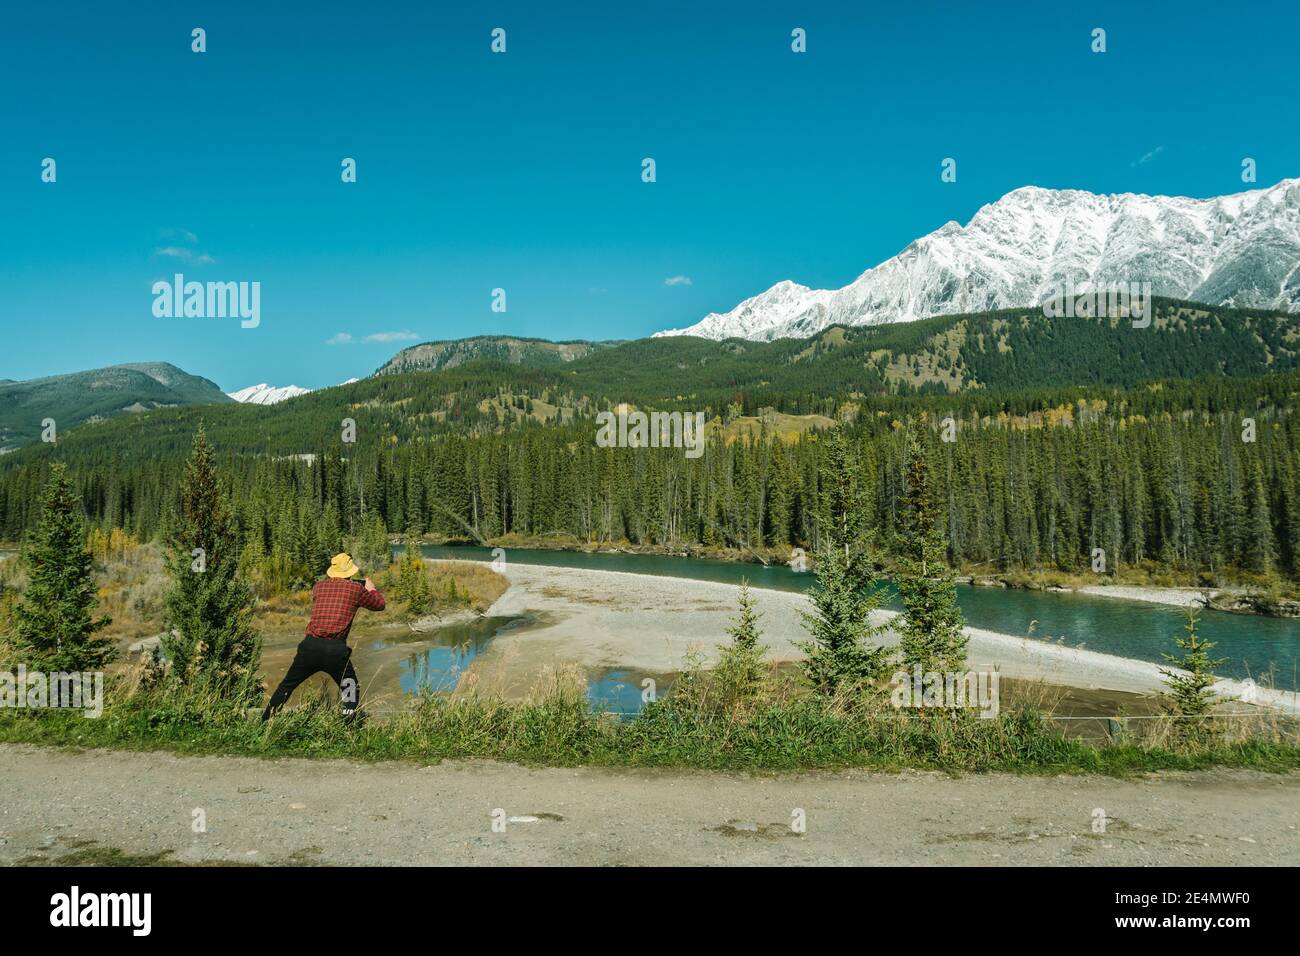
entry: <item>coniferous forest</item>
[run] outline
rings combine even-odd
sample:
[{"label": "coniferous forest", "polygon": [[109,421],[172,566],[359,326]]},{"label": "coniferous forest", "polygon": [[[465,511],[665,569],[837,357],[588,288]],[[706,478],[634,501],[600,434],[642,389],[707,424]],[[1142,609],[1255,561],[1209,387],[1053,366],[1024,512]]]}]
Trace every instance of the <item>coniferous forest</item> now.
[{"label": "coniferous forest", "polygon": [[[436,372],[389,373],[268,408],[213,406],[168,409],[76,428],[53,445],[34,445],[0,460],[0,539],[18,541],[35,520],[39,491],[54,460],[67,463],[92,524],[147,540],[166,535],[179,509],[180,480],[193,434],[203,421],[234,504],[233,520],[247,572],[283,588],[311,581],[330,554],[363,536],[418,535],[485,542],[511,535],[539,544],[577,542],[780,554],[798,546],[815,553],[823,540],[827,504],[822,476],[826,430],[841,421],[864,482],[865,530],[888,548],[900,526],[908,424],[917,424],[949,563],[995,570],[1120,571],[1124,566],[1145,565],[1201,574],[1206,583],[1300,577],[1300,375],[1283,373],[1076,386],[1001,387],[989,373],[975,386],[952,391],[873,383],[846,388],[814,361],[804,361],[804,379],[791,379],[788,401],[775,403],[768,387],[722,387],[663,399],[664,384],[598,383],[580,392],[569,369],[528,368],[483,360]],[[704,408],[709,419],[707,453],[690,459],[678,448],[602,448],[595,445],[595,412],[619,402],[646,408]],[[893,366],[936,362],[931,340],[906,329],[919,345],[888,360]],[[1029,343],[1020,343],[1019,369],[1042,364]],[[622,350],[615,347],[583,361],[619,365]],[[778,342],[791,355],[827,347],[826,334],[800,352]],[[707,344],[723,356],[729,343]]]}]

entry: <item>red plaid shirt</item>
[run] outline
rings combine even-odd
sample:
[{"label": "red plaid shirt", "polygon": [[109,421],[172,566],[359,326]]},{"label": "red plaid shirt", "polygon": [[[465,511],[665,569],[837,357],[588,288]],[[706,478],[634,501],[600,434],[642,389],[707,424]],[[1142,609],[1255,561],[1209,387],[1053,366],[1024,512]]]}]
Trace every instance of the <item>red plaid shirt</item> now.
[{"label": "red plaid shirt", "polygon": [[319,638],[346,640],[358,608],[363,607],[378,612],[385,608],[385,599],[378,590],[368,591],[362,584],[346,579],[327,578],[315,584],[312,590],[313,604],[310,619],[306,629],[306,635]]}]

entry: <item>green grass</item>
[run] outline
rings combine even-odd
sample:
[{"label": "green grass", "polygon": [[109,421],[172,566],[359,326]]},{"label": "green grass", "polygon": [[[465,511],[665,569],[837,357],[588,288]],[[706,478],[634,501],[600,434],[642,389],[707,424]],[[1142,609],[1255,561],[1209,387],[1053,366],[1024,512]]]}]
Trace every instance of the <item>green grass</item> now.
[{"label": "green grass", "polygon": [[22,867],[70,866],[93,867],[158,867],[185,865],[170,858],[173,851],[167,850],[155,853],[133,854],[115,847],[102,846],[88,842],[76,844],[70,851],[51,855],[32,854],[19,859],[14,865]]},{"label": "green grass", "polygon": [[1278,772],[1300,770],[1300,746],[1265,725],[1245,739],[1180,745],[1173,734],[1151,741],[1099,745],[1064,736],[1032,706],[1020,706],[991,719],[934,711],[921,718],[881,705],[846,705],[811,695],[773,698],[742,713],[674,695],[648,706],[639,717],[624,722],[590,710],[581,688],[558,683],[549,693],[532,702],[514,703],[487,698],[428,696],[415,700],[410,709],[385,720],[349,728],[323,700],[281,714],[265,726],[248,711],[176,691],[108,692],[109,704],[98,720],[67,711],[6,711],[0,718],[0,741],[52,746],[265,757],[342,758],[366,761],[399,760],[433,763],[448,759],[489,758],[532,765],[650,767],[773,772],[847,768],[940,770],[945,772],[1088,773],[1122,775],[1159,770],[1239,767]]},{"label": "green grass", "polygon": [[[56,847],[45,853],[30,854],[17,860],[14,865],[20,867],[192,867],[196,866],[246,867],[258,865],[240,861],[217,861],[183,862],[173,858],[173,850],[168,849],[157,852],[136,854],[116,847],[100,845],[92,841],[72,841],[65,852],[62,847]],[[294,865],[311,865],[310,860],[296,858],[292,860]]]}]

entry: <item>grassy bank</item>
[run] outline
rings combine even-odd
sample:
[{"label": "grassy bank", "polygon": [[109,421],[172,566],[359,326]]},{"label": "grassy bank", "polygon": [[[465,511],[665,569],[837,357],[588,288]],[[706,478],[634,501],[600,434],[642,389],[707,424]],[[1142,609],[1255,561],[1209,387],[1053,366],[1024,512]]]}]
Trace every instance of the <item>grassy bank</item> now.
[{"label": "grassy bank", "polygon": [[[627,722],[590,711],[582,679],[574,672],[551,673],[524,701],[507,701],[475,691],[413,698],[398,713],[354,727],[342,724],[332,702],[315,700],[262,724],[256,714],[162,679],[161,687],[145,684],[161,676],[138,663],[124,662],[109,675],[102,716],[89,720],[78,711],[0,708],[0,741],[83,748],[97,747],[270,757],[324,757],[431,762],[455,758],[490,758],[533,764],[789,771],[856,767],[888,770],[914,768],[961,772],[1006,771],[1020,773],[1092,772],[1117,774],[1151,770],[1228,766],[1280,771],[1300,770],[1300,744],[1293,724],[1267,717],[1214,721],[1215,733],[1192,736],[1168,720],[1148,720],[1111,740],[1084,740],[1062,734],[1049,702],[1018,698],[992,720],[960,712],[897,710],[879,696],[825,697],[798,677],[769,666],[739,682],[722,667],[706,672],[697,661],[675,680],[672,692]],[[98,561],[97,604],[116,618],[110,635],[121,642],[156,628],[161,606],[161,556],[154,547],[109,538],[93,548]],[[482,563],[428,563],[416,559],[396,563],[379,576],[393,592],[398,623],[433,610],[486,609],[506,588],[506,581]],[[309,600],[305,592],[272,594],[260,600],[254,619],[264,634],[299,633]],[[422,594],[419,612],[400,595],[406,589]],[[359,628],[385,626],[365,618]]]},{"label": "grassy bank", "polygon": [[1126,774],[1153,770],[1240,767],[1279,772],[1300,770],[1300,749],[1293,734],[1262,718],[1243,735],[1241,725],[1234,726],[1234,738],[1181,739],[1172,726],[1148,729],[1140,742],[1125,738],[1101,745],[1065,737],[1036,706],[1022,703],[992,719],[936,710],[922,717],[884,705],[861,705],[809,695],[772,697],[737,710],[695,693],[673,694],[648,706],[636,719],[621,721],[590,710],[580,681],[556,679],[526,702],[509,702],[477,696],[424,696],[393,717],[359,726],[344,726],[329,702],[318,700],[282,714],[265,726],[245,711],[180,690],[133,691],[121,677],[110,687],[103,716],[88,720],[78,712],[7,710],[0,714],[0,741],[77,748],[110,748],[267,757],[328,757],[432,763],[447,759],[490,758],[535,765],[653,767],[749,771],[788,771],[848,768],[895,770],[913,768],[953,772],[1074,773]]}]

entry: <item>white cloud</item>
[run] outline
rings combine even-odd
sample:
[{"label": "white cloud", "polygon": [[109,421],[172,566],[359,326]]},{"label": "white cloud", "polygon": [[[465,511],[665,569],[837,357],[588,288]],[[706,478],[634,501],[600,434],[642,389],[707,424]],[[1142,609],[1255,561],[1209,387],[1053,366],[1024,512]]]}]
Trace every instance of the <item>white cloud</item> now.
[{"label": "white cloud", "polygon": [[666,278],[663,283],[667,286],[692,286],[692,280],[689,276],[683,275],[677,275]]},{"label": "white cloud", "polygon": [[195,246],[199,241],[197,235],[187,230],[174,228],[165,228],[159,231],[164,238],[177,239],[189,245],[181,245],[173,244],[155,248],[152,254],[156,257],[172,258],[197,265],[205,265],[212,264],[216,261],[211,255],[189,246]]},{"label": "white cloud", "polygon": [[341,345],[387,343],[406,341],[416,341],[420,339],[419,334],[408,330],[390,331],[369,334],[358,339],[348,332],[340,332],[328,339],[325,344],[330,345]]},{"label": "white cloud", "polygon": [[1142,165],[1152,160],[1163,151],[1164,146],[1160,145],[1145,154],[1135,162],[1130,164],[1132,166]]}]

